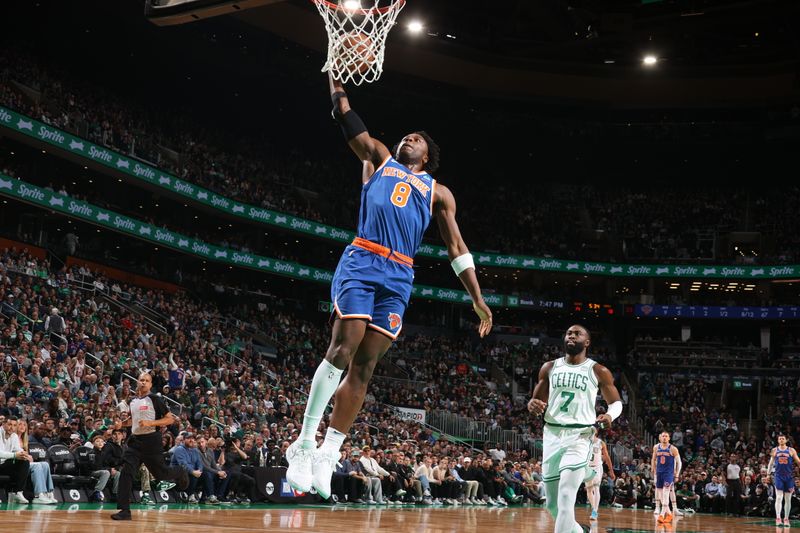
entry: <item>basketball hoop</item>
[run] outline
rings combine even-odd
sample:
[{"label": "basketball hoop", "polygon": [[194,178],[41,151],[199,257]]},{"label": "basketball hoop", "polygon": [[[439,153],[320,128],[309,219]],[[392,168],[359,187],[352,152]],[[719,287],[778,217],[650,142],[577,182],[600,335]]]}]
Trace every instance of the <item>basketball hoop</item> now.
[{"label": "basketball hoop", "polygon": [[352,82],[356,85],[374,82],[381,76],[387,35],[393,26],[399,13],[404,6],[406,0],[313,0],[323,18],[328,36],[328,45],[327,60],[321,71],[331,73],[334,78],[344,83]]}]

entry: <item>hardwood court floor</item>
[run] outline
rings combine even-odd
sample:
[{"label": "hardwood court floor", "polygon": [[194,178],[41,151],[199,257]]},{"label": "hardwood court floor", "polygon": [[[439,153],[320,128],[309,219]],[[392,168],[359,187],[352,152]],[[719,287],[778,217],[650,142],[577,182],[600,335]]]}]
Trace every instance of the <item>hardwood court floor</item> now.
[{"label": "hardwood court floor", "polygon": [[[172,505],[146,509],[134,506],[132,522],[111,521],[109,516],[114,510],[114,504],[37,507],[7,506],[0,507],[0,531],[18,533],[26,532],[101,533],[132,532],[150,533],[159,532],[228,532],[292,530],[305,532],[350,533],[384,532],[389,533],[477,533],[552,532],[553,523],[546,511],[539,507],[488,508],[483,507],[433,508],[399,508],[255,505],[247,507],[231,508]],[[717,515],[695,515],[677,519],[675,523],[665,526],[657,525],[651,511],[621,510],[602,508],[599,521],[591,529],[597,533],[619,533],[762,532],[784,530],[774,526],[774,520],[755,518],[728,518]],[[577,514],[578,521],[588,524],[588,510],[579,507]],[[794,521],[793,526],[800,533],[800,521]]]}]

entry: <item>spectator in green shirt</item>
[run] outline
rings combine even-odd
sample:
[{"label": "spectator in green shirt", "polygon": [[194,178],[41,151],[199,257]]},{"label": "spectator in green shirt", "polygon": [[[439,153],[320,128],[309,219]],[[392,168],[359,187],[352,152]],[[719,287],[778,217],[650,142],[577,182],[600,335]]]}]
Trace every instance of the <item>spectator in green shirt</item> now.
[{"label": "spectator in green shirt", "polygon": [[696,511],[699,505],[700,496],[694,492],[688,483],[682,483],[680,489],[676,492],[678,508],[683,509],[692,509]]}]

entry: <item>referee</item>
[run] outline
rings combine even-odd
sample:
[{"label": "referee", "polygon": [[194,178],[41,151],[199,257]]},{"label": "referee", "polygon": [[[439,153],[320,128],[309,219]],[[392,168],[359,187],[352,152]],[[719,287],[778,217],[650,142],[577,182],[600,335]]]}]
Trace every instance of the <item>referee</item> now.
[{"label": "referee", "polygon": [[737,463],[737,457],[733,452],[730,456],[730,461],[726,469],[726,475],[728,488],[727,493],[726,511],[728,515],[740,515],[740,510],[742,487],[740,477],[741,468]]},{"label": "referee", "polygon": [[120,511],[110,516],[115,520],[131,520],[130,502],[133,478],[143,462],[154,477],[162,481],[176,480],[180,490],[185,490],[189,484],[188,473],[182,466],[167,467],[164,459],[161,432],[155,429],[159,426],[167,426],[178,422],[178,418],[169,412],[163,400],[159,396],[150,393],[152,385],[152,378],[149,373],[143,371],[138,378],[137,395],[130,403],[131,418],[125,421],[124,425],[132,427],[132,432],[123,455],[123,464],[120,476],[117,507]]}]

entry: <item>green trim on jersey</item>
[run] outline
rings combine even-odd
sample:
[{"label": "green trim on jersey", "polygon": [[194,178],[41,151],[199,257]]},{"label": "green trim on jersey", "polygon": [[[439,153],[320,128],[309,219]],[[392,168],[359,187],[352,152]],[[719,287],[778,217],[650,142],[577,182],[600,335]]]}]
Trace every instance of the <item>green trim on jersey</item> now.
[{"label": "green trim on jersey", "polygon": [[590,378],[594,383],[595,386],[599,388],[599,381],[595,373],[594,369],[597,362],[593,362],[596,363],[592,366],[590,374]]},{"label": "green trim on jersey", "polygon": [[570,429],[593,427],[595,424],[560,424],[552,423],[546,420],[545,419],[545,424],[549,426],[561,428],[572,428]]}]

